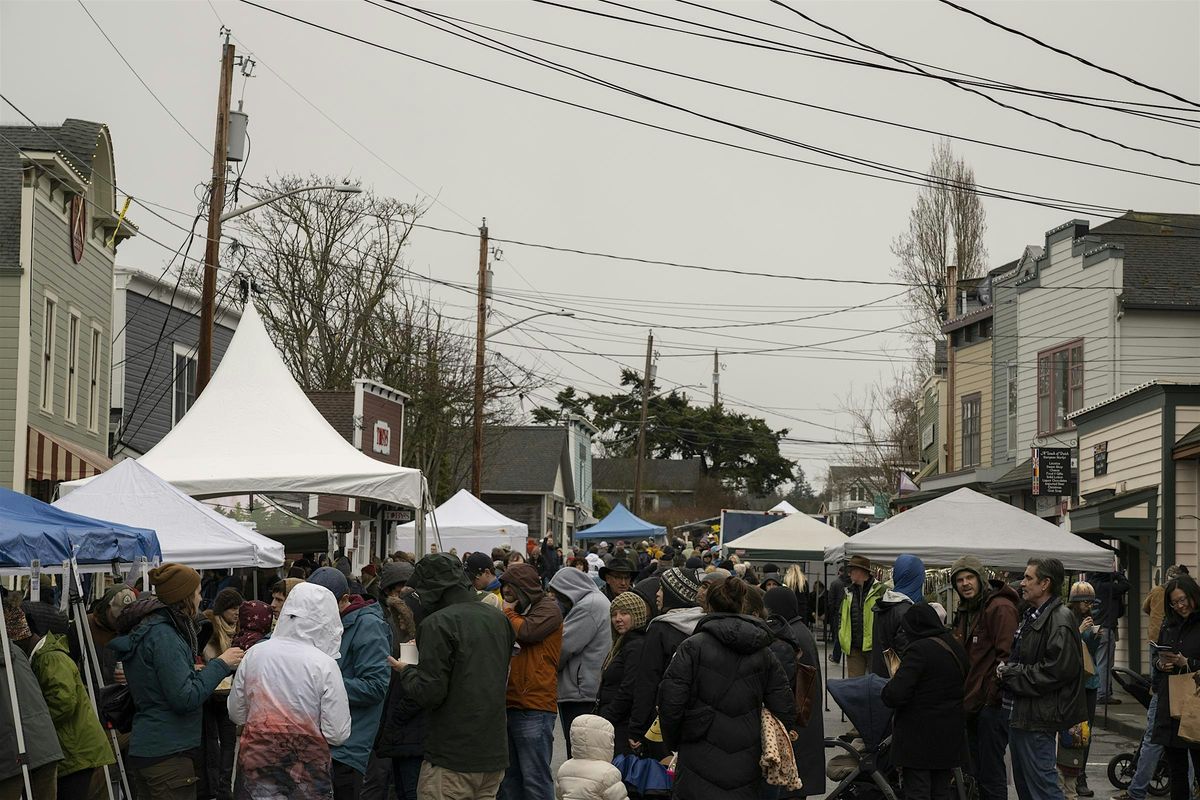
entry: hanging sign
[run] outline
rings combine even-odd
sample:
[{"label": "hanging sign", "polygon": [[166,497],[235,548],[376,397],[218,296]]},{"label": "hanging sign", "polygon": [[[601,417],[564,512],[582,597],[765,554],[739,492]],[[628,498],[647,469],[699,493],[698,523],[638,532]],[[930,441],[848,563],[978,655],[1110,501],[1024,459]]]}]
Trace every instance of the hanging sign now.
[{"label": "hanging sign", "polygon": [[1093,476],[1098,477],[1106,475],[1108,470],[1108,454],[1107,441],[1096,444],[1093,448]]},{"label": "hanging sign", "polygon": [[390,444],[391,434],[390,425],[385,421],[380,420],[375,422],[373,430],[373,440],[372,447],[374,452],[386,455],[390,454]]},{"label": "hanging sign", "polygon": [[1034,496],[1061,496],[1070,494],[1072,448],[1036,448],[1032,448],[1031,460],[1033,472],[1031,492]]}]

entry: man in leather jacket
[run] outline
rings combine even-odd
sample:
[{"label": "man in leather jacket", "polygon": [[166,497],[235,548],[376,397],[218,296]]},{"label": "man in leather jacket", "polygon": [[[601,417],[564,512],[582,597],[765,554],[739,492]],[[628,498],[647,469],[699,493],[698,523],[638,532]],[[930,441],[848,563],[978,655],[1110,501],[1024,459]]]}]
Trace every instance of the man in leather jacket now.
[{"label": "man in leather jacket", "polygon": [[1064,567],[1057,558],[1034,558],[1029,560],[1021,583],[1022,593],[1030,608],[1023,617],[1017,632],[1009,660],[996,669],[1001,683],[1004,707],[1010,709],[1010,750],[1016,787],[1021,800],[1064,800],[1056,770],[1056,734],[1087,719],[1083,685],[1082,644],[1074,617],[1059,595],[1064,579]]}]

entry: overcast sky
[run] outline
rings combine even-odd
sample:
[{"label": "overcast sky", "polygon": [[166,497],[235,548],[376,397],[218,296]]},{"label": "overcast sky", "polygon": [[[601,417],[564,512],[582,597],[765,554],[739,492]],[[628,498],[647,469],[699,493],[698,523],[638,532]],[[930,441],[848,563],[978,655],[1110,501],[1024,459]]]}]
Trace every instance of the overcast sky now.
[{"label": "overcast sky", "polygon": [[[642,127],[503,88],[307,27],[239,2],[87,2],[87,9],[187,132],[211,147],[220,48],[218,16],[258,63],[255,78],[234,83],[249,115],[252,146],[246,180],[294,172],[349,176],[376,191],[408,200],[435,198],[424,222],[471,232],[485,215],[493,236],[653,259],[795,275],[888,280],[894,261],[888,245],[904,228],[917,188],[757,155]],[[702,385],[693,394],[710,397],[713,347],[723,350],[722,398],[789,430],[798,439],[845,439],[844,397],[908,365],[906,344],[895,332],[838,341],[901,323],[896,300],[795,325],[704,331],[663,327],[785,320],[887,298],[897,287],[805,282],[687,271],[504,245],[495,287],[523,305],[567,307],[596,320],[623,319],[637,325],[553,318],[537,320],[489,343],[548,379],[535,402],[547,402],[562,384],[601,392],[616,382],[619,362],[641,367],[648,327],[655,326],[661,384]],[[651,66],[859,114],[1101,164],[1197,181],[1198,169],[1128,151],[999,108],[943,82],[653,29],[522,0],[411,2],[418,7]],[[39,124],[77,117],[108,123],[115,143],[117,180],[124,192],[181,211],[165,215],[186,228],[211,161],[136,79],[76,2],[0,2],[0,88]],[[1102,98],[1183,105],[1053,53],[937,2],[795,2],[804,13],[885,52],[1017,85]],[[1200,98],[1200,2],[1018,2],[970,4],[982,13],[1119,72],[1191,99]],[[488,78],[677,130],[825,164],[847,164],[634,98],[482,48],[364,2],[290,2],[262,0],[262,4],[377,43]],[[716,88],[493,33],[520,47],[662,100],[815,146],[910,169],[925,170],[935,137]],[[1198,187],[956,142],[983,185],[1081,203],[1164,212],[1198,212]],[[1186,161],[1200,161],[1197,130],[1074,104],[998,93],[999,98],[1078,128]],[[1049,229],[1084,214],[986,198],[990,265],[1011,261]],[[446,281],[473,282],[479,249],[475,239],[420,230],[407,256],[413,269]],[[636,7],[837,55],[890,63],[873,55],[673,2],[621,1]],[[177,248],[184,233],[135,206],[131,214],[145,234],[120,248],[119,263],[159,273],[170,254],[147,237]],[[703,2],[804,33],[834,36],[771,2]],[[840,447],[789,442],[783,447],[819,485]],[[452,318],[474,315],[468,294],[436,288]],[[652,16],[589,0],[563,0],[567,4],[653,22]],[[731,351],[831,342],[826,347],[755,356]],[[497,303],[494,328],[532,312]],[[0,106],[0,122],[21,123],[14,110]],[[610,353],[610,359],[546,349]]]}]

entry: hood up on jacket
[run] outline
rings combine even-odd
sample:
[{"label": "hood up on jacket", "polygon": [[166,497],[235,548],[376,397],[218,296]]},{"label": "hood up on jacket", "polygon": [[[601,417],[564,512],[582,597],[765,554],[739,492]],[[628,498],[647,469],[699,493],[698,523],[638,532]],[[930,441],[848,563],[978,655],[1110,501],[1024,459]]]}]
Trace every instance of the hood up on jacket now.
[{"label": "hood up on jacket", "polygon": [[735,652],[743,654],[750,654],[769,646],[775,637],[765,622],[757,618],[739,614],[721,613],[713,613],[705,616],[696,626],[695,633],[707,633]]},{"label": "hood up on jacket", "polygon": [[564,595],[575,605],[590,594],[601,594],[599,588],[589,575],[578,570],[572,569],[563,569],[554,574],[549,583],[550,588]]},{"label": "hood up on jacket", "polygon": [[337,601],[327,589],[316,584],[303,583],[291,591],[284,603],[272,638],[276,640],[291,640],[310,645],[334,659],[338,659],[343,629]]},{"label": "hood up on jacket", "polygon": [[615,728],[609,721],[597,715],[585,714],[575,718],[570,729],[572,752],[572,758],[611,762],[614,755]]},{"label": "hood up on jacket", "polygon": [[876,607],[881,609],[891,607],[902,604],[907,604],[911,605],[915,602],[907,595],[890,588],[887,588],[876,604]]},{"label": "hood up on jacket", "polygon": [[893,569],[893,586],[895,591],[906,596],[914,603],[921,603],[924,599],[925,567],[923,562],[919,557],[909,554],[903,554],[897,557]]},{"label": "hood up on jacket", "polygon": [[[542,588],[540,577],[537,572],[531,565],[522,562],[511,564],[500,577],[501,584],[511,586],[516,592],[520,601],[517,605],[521,608],[528,608],[535,604],[545,593]],[[595,587],[595,583],[580,571],[580,575],[587,579]]]},{"label": "hood up on jacket", "polygon": [[900,623],[901,628],[912,640],[945,634],[947,630],[932,605],[921,603],[913,605],[904,615]]},{"label": "hood up on jacket", "polygon": [[166,610],[166,606],[153,595],[146,594],[133,602],[125,606],[117,620],[117,632],[122,635],[129,634],[145,619],[156,612]]},{"label": "hood up on jacket", "polygon": [[651,619],[649,625],[658,623],[669,624],[689,636],[695,632],[699,623],[705,616],[705,612],[700,607],[693,607],[682,609],[672,610],[661,614]]},{"label": "hood up on jacket", "polygon": [[465,572],[462,563],[455,555],[448,553],[435,553],[423,557],[417,565],[408,584],[416,592],[422,608],[427,615],[436,612],[449,604],[446,597],[447,593],[453,594],[455,589],[472,592],[470,581]]},{"label": "hood up on jacket", "polygon": [[765,592],[764,599],[764,605],[770,615],[782,617],[786,622],[799,616],[799,604],[796,593],[791,589],[784,587],[773,587]]}]

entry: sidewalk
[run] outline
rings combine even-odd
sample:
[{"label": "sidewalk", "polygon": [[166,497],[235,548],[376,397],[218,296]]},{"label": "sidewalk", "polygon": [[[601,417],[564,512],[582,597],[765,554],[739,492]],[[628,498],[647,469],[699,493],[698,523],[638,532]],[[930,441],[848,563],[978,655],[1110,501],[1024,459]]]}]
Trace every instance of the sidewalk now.
[{"label": "sidewalk", "polygon": [[1120,704],[1097,707],[1095,722],[1096,726],[1121,735],[1135,741],[1140,741],[1145,731],[1146,723],[1146,709],[1134,698],[1114,684],[1114,698],[1121,700]]}]

